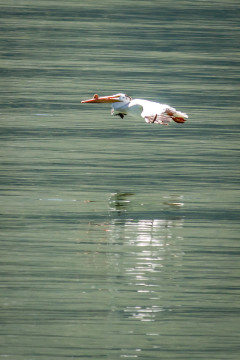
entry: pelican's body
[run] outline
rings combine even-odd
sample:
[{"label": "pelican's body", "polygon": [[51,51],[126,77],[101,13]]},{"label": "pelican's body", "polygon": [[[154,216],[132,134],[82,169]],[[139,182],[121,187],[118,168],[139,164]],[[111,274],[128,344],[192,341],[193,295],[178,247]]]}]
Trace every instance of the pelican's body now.
[{"label": "pelican's body", "polygon": [[142,99],[133,99],[127,95],[121,93],[110,96],[100,97],[96,94],[93,98],[88,100],[82,101],[82,103],[112,103],[112,109],[111,114],[114,115],[119,116],[122,118],[126,115],[130,115],[136,117],[141,117],[148,123],[154,123],[166,125],[172,120],[178,123],[184,123],[188,117],[187,114],[181,112],[173,108],[168,105],[150,101]]}]

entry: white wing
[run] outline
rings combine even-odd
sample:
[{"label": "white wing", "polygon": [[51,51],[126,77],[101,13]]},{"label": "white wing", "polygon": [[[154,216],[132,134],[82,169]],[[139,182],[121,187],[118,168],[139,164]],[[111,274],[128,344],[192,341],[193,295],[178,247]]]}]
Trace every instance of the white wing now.
[{"label": "white wing", "polygon": [[176,109],[169,106],[170,105],[156,103],[154,102],[144,101],[143,107],[143,111],[141,115],[145,120],[148,123],[153,123],[165,125],[168,125],[169,122],[174,121],[178,123],[184,123],[188,117],[187,114],[181,112],[176,110]]}]

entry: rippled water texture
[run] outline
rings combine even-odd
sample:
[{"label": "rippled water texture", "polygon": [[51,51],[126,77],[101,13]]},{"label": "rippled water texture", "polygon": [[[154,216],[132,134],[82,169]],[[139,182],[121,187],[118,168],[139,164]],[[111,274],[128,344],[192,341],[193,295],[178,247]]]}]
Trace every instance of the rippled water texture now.
[{"label": "rippled water texture", "polygon": [[[1,128],[1,227],[0,358],[15,360],[97,359],[200,359],[240,359],[239,338],[239,117],[239,1],[200,1],[140,1],[91,0],[87,1],[1,0],[0,67],[2,86],[0,104]],[[190,119],[184,124],[148,125],[143,121],[126,117],[122,119],[111,116],[109,106],[105,104],[81,104],[81,100],[90,98],[94,94],[109,95],[125,91],[129,96],[167,103],[188,114]]]}]

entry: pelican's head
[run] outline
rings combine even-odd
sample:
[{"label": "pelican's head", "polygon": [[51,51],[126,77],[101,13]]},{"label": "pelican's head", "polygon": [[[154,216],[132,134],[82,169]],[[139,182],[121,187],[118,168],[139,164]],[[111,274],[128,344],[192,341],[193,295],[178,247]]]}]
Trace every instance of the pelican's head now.
[{"label": "pelican's head", "polygon": [[125,94],[121,93],[117,94],[109,96],[100,97],[96,94],[94,95],[92,99],[81,101],[81,103],[113,103],[117,102],[126,103],[126,104],[130,102],[132,99],[131,97]]}]

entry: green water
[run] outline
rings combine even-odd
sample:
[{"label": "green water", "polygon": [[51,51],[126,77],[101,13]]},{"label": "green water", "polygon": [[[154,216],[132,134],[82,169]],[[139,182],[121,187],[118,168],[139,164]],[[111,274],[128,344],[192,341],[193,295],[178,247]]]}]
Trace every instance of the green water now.
[{"label": "green water", "polygon": [[[145,360],[158,359],[240,359],[239,319],[239,143],[239,1],[114,1],[53,1],[13,0],[0,2],[1,29],[0,38],[1,52],[0,57],[1,89],[0,111],[1,121],[1,170],[0,182],[1,186],[0,343],[0,358],[14,360],[92,359],[116,359],[133,358]],[[148,125],[142,120],[111,117],[109,105],[79,103],[95,94],[108,95],[123,91],[135,98],[143,98],[168,104],[188,113],[189,119],[184,125],[174,124],[167,126]]]}]

